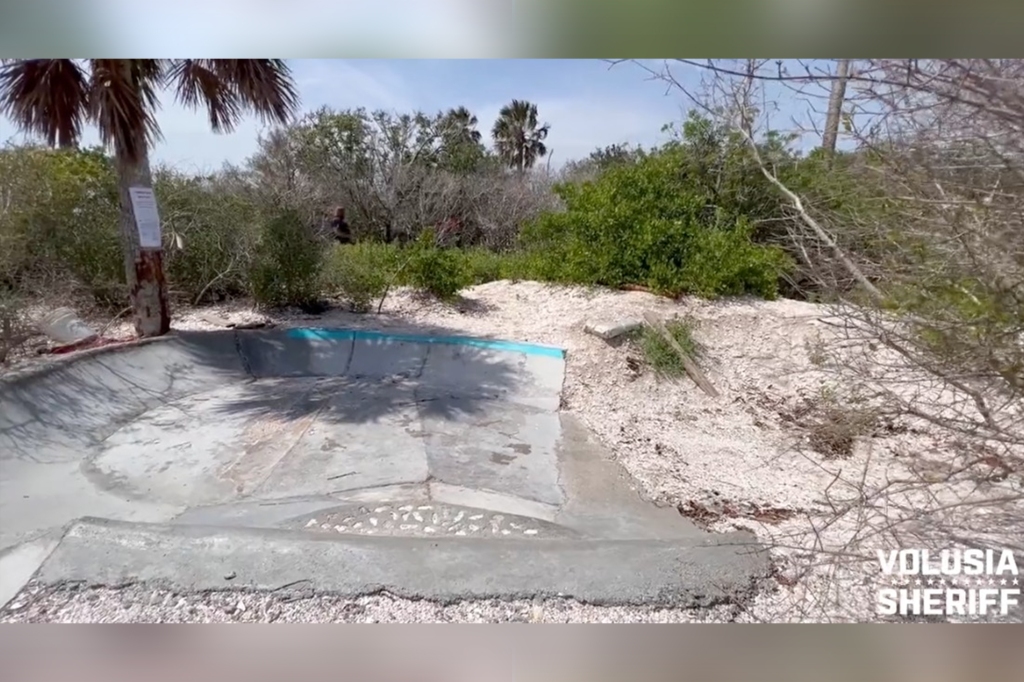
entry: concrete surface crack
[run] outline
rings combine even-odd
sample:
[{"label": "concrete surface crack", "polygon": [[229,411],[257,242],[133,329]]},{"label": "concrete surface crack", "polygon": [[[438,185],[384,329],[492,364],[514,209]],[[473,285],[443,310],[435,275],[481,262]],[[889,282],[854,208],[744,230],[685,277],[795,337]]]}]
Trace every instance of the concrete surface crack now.
[{"label": "concrete surface crack", "polygon": [[256,377],[253,372],[250,364],[242,348],[240,333],[237,330],[232,332],[235,350],[238,355],[244,371],[251,380],[256,380]]}]

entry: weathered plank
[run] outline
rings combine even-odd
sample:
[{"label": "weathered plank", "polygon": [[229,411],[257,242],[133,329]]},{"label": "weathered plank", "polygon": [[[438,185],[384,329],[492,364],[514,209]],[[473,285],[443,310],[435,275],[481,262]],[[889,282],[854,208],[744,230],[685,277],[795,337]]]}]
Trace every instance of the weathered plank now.
[{"label": "weathered plank", "polygon": [[644,312],[644,319],[651,328],[658,332],[662,337],[679,356],[687,373],[691,378],[705,393],[714,398],[719,397],[719,393],[704,374],[683,349],[669,331],[662,320],[650,312]]}]

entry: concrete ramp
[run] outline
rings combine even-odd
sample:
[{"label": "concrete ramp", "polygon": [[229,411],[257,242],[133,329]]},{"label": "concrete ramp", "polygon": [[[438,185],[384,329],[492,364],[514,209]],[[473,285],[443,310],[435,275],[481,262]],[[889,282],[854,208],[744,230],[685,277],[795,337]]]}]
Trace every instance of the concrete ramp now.
[{"label": "concrete ramp", "polygon": [[[765,558],[748,534],[712,535],[700,531],[672,510],[658,509],[640,499],[621,470],[581,424],[558,410],[565,369],[564,351],[553,347],[435,334],[392,334],[359,330],[296,329],[183,333],[147,342],[83,353],[41,370],[6,378],[0,384],[0,574],[6,561],[19,561],[16,574],[25,576],[25,557],[45,558],[55,538],[61,539],[37,576],[46,581],[75,580],[102,583],[152,579],[204,590],[226,561],[258,589],[301,571],[318,590],[352,592],[383,588],[424,597],[521,596],[530,591],[615,601],[616,593],[636,603],[660,594],[665,602],[720,600],[765,573]],[[414,576],[408,562],[436,566],[433,588]],[[14,589],[0,581],[0,602]]]}]

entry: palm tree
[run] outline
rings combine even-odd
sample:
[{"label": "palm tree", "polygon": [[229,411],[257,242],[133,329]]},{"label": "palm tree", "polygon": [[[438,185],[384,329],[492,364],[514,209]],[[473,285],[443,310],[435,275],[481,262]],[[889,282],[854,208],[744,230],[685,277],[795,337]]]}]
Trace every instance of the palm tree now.
[{"label": "palm tree", "polygon": [[459,173],[471,173],[478,169],[486,155],[486,150],[481,141],[483,137],[477,128],[478,120],[465,106],[459,106],[448,111],[440,119],[440,145],[438,161],[442,169]]},{"label": "palm tree", "polygon": [[547,137],[550,125],[539,125],[536,105],[524,100],[514,100],[501,109],[492,130],[492,135],[498,155],[509,167],[522,172],[532,167],[537,160],[547,155],[547,149],[543,142]]},{"label": "palm tree", "polygon": [[298,93],[284,60],[108,59],[81,60],[61,59],[4,60],[0,65],[0,112],[12,119],[25,132],[42,136],[50,146],[71,147],[78,145],[85,123],[97,125],[101,141],[113,150],[119,180],[121,215],[120,226],[125,252],[125,264],[136,332],[143,337],[164,335],[170,329],[170,314],[165,280],[163,274],[161,248],[141,248],[132,199],[132,188],[152,189],[148,150],[161,136],[156,119],[159,89],[172,87],[179,102],[192,109],[206,108],[213,132],[231,132],[248,111],[268,122],[288,122],[298,107]]},{"label": "palm tree", "polygon": [[454,142],[473,145],[481,143],[482,135],[477,129],[478,119],[464,105],[449,110],[446,116],[447,121],[446,129],[450,131]]}]

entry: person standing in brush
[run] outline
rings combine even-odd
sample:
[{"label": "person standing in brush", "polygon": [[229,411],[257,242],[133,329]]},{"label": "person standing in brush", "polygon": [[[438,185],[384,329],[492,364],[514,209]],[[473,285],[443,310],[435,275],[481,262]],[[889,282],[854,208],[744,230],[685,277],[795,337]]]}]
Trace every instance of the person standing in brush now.
[{"label": "person standing in brush", "polygon": [[350,228],[345,218],[345,208],[340,206],[335,209],[335,214],[331,221],[331,226],[335,240],[341,244],[351,244],[354,242]]}]

